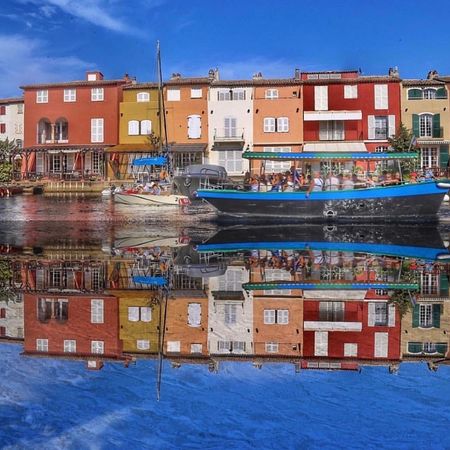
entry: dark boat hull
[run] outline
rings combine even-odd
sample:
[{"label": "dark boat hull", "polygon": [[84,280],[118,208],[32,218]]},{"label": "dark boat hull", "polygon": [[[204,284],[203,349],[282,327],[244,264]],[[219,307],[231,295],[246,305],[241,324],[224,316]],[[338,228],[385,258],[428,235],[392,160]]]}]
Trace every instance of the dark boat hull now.
[{"label": "dark boat hull", "polygon": [[303,193],[257,193],[230,191],[226,192],[200,191],[198,197],[203,198],[217,209],[220,214],[219,219],[235,221],[239,220],[287,222],[368,222],[372,223],[389,222],[437,222],[437,214],[447,190],[438,187],[436,183],[425,183],[415,185],[406,185],[393,187],[331,192],[312,192],[309,198]]}]

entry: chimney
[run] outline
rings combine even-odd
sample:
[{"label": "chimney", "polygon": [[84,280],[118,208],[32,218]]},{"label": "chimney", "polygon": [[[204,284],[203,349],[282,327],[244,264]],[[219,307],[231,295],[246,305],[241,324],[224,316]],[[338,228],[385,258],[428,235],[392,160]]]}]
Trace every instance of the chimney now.
[{"label": "chimney", "polygon": [[261,72],[258,72],[254,74],[252,78],[254,79],[252,80],[260,80],[264,77],[263,76]]},{"label": "chimney", "polygon": [[171,80],[179,80],[181,78],[181,74],[179,73],[172,73]]},{"label": "chimney", "polygon": [[103,76],[102,72],[98,71],[87,71],[86,73],[86,77],[87,81],[99,81],[103,80],[104,76]]},{"label": "chimney", "polygon": [[296,68],[294,71],[294,79],[296,80],[300,80],[301,76],[300,71],[300,69]]},{"label": "chimney", "polygon": [[394,68],[389,68],[388,76],[399,78],[400,77],[398,67],[396,66],[392,67]]},{"label": "chimney", "polygon": [[437,71],[438,70],[432,69],[434,70],[430,70],[427,75],[427,79],[431,80],[436,78],[440,76],[439,75]]},{"label": "chimney", "polygon": [[216,69],[210,69],[208,72],[208,77],[210,81],[218,81],[219,79],[219,72],[218,68],[214,68]]}]

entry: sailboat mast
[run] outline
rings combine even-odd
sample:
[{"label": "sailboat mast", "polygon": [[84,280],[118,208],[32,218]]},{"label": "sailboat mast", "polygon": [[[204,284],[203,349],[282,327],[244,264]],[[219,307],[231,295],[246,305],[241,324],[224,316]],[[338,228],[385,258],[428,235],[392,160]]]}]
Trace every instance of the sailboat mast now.
[{"label": "sailboat mast", "polygon": [[163,90],[163,84],[162,71],[160,49],[160,44],[157,40],[157,60],[158,80],[159,100],[160,124],[160,137],[164,131],[164,140],[162,140],[162,145],[167,151],[168,142],[167,127],[165,106]]}]

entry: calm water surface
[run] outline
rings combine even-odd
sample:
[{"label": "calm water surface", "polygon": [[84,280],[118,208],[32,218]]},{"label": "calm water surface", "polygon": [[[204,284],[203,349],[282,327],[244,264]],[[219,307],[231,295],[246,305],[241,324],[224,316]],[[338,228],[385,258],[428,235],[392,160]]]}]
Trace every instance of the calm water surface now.
[{"label": "calm water surface", "polygon": [[232,227],[218,229],[210,209],[203,204],[183,208],[139,208],[114,204],[108,199],[93,197],[22,197],[0,200],[0,447],[13,449],[144,448],[450,448],[448,435],[450,386],[449,352],[450,320],[448,228],[449,208],[444,204],[439,227],[328,226]]}]

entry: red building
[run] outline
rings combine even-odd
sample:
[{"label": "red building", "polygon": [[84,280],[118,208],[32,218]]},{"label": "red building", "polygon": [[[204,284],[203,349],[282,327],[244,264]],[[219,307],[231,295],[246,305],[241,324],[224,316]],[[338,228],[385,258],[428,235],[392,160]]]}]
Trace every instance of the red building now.
[{"label": "red building", "polygon": [[106,147],[117,144],[119,139],[119,104],[122,99],[122,87],[131,81],[126,74],[122,80],[104,80],[102,72],[87,72],[86,80],[60,83],[30,85],[21,87],[24,91],[24,100],[26,112],[24,127],[24,152],[22,162],[22,177],[45,177],[61,179],[102,178],[104,174],[104,151]]},{"label": "red building", "polygon": [[400,335],[401,329],[400,318],[394,306],[387,303],[386,296],[373,294],[370,289],[363,298],[357,299],[358,295],[348,294],[356,297],[350,300],[339,300],[335,298],[307,300],[304,301],[304,338],[303,357],[308,358],[329,358],[342,360],[351,359],[378,361],[396,361],[400,359]]},{"label": "red building", "polygon": [[89,359],[117,359],[122,357],[122,346],[119,336],[119,317],[118,300],[115,296],[95,295],[71,295],[43,293],[44,294],[24,294],[24,353],[30,355],[42,354],[54,356],[77,357]]},{"label": "red building", "polygon": [[356,71],[301,73],[303,84],[304,134],[304,151],[382,151],[388,146],[387,138],[395,133],[400,123],[400,106],[401,88],[398,73],[395,69],[390,69],[388,76],[362,76]]}]

